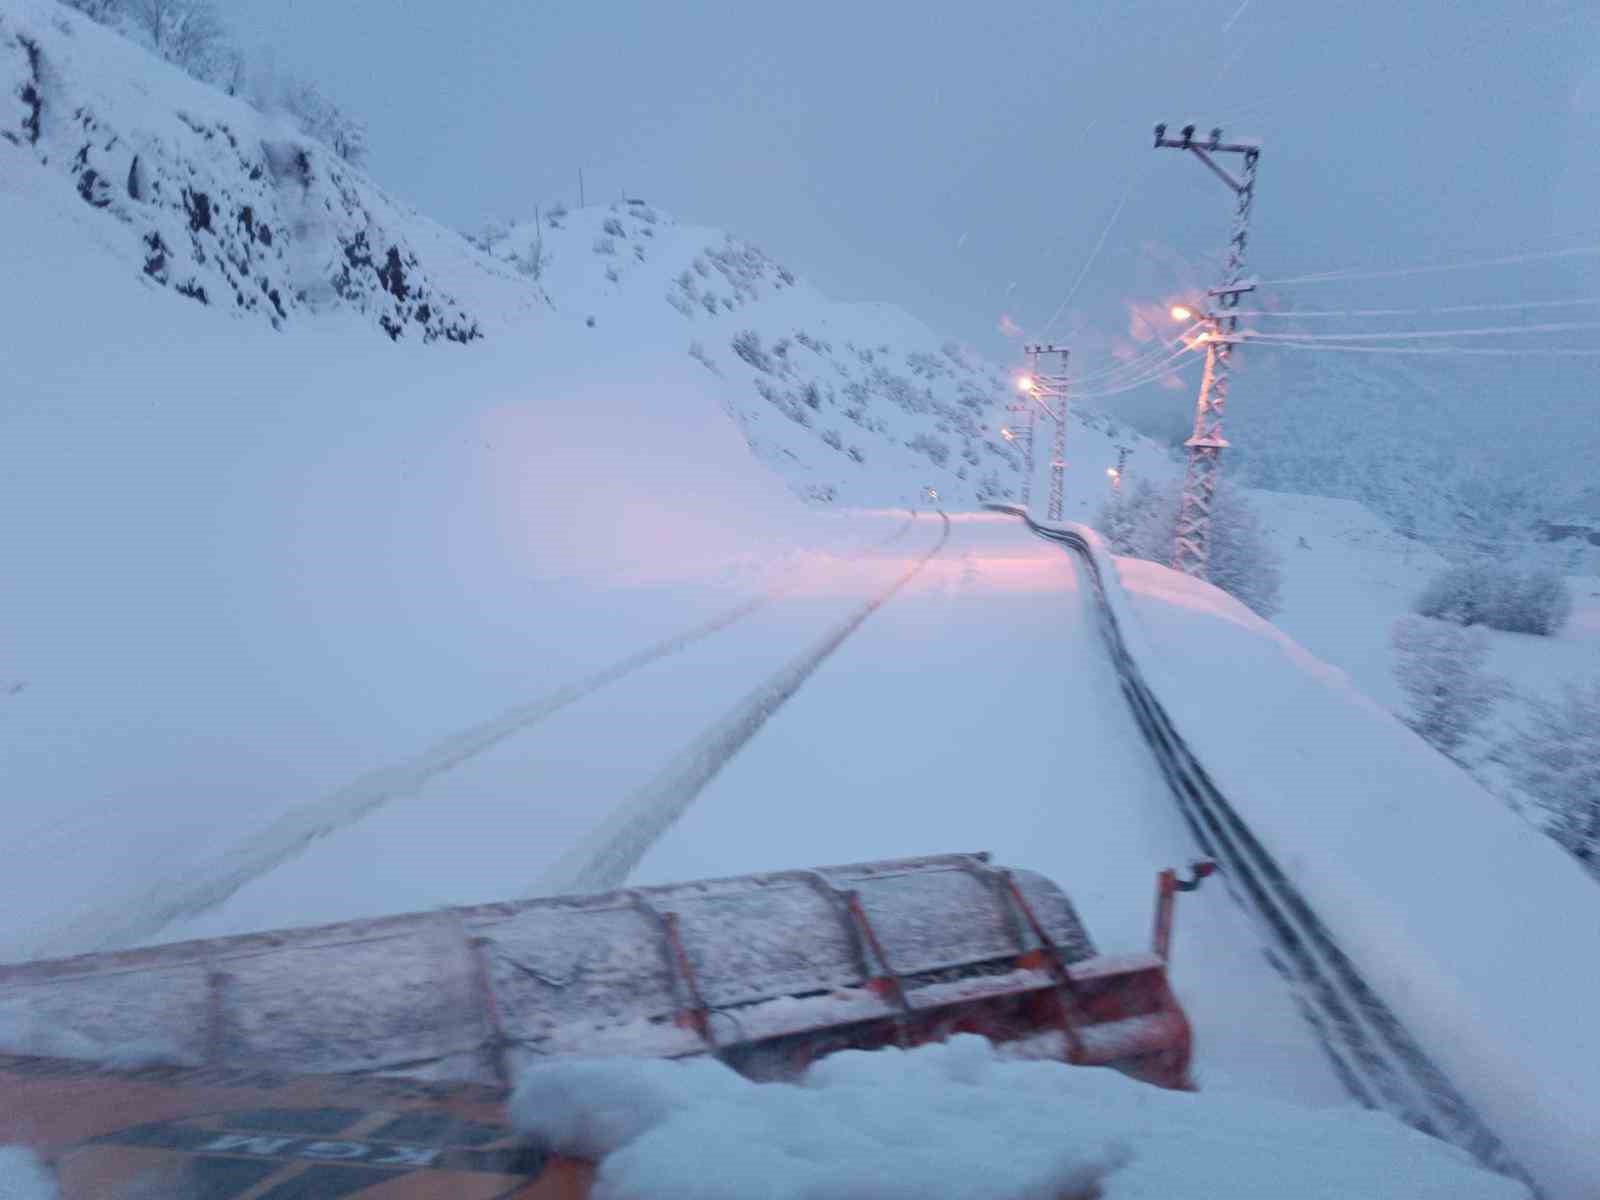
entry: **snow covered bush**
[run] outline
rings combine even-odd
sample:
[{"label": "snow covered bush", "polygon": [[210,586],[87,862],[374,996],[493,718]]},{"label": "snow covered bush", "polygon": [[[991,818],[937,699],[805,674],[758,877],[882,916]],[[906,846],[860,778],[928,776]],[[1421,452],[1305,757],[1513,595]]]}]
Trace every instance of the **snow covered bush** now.
[{"label": "snow covered bush", "polygon": [[841,434],[836,430],[830,429],[825,431],[821,435],[822,441],[834,449],[843,451],[843,440]]},{"label": "snow covered bush", "polygon": [[[1214,496],[1207,573],[1209,581],[1239,599],[1259,615],[1269,619],[1278,610],[1281,585],[1281,561],[1253,504],[1239,489],[1224,481]],[[1159,488],[1142,478],[1112,494],[1101,506],[1095,525],[1115,553],[1161,563],[1171,562],[1181,488],[1176,480]]]},{"label": "snow covered bush", "polygon": [[1525,632],[1545,636],[1555,636],[1565,624],[1571,613],[1573,600],[1567,579],[1555,569],[1539,568],[1522,574],[1514,607],[1501,615],[1507,624],[1500,626],[1515,632]]},{"label": "snow covered bush", "polygon": [[614,238],[607,236],[596,237],[592,247],[594,253],[604,255],[614,255],[616,251]]},{"label": "snow covered bush", "polygon": [[909,447],[924,454],[937,466],[944,466],[948,462],[950,451],[948,444],[940,439],[925,433],[918,433],[906,443]]},{"label": "snow covered bush", "polygon": [[702,343],[698,341],[691,341],[688,352],[690,356],[698,361],[714,374],[721,374],[720,370],[711,358]]},{"label": "snow covered bush", "polygon": [[774,371],[773,363],[761,344],[760,334],[753,330],[748,329],[737,332],[731,339],[731,347],[739,357],[755,368],[770,375]]},{"label": "snow covered bush", "polygon": [[1478,559],[1449,567],[1427,584],[1413,608],[1420,615],[1468,625],[1480,624],[1503,631],[1552,636],[1560,630],[1570,614],[1572,599],[1566,580],[1558,572],[1545,568],[1523,570],[1487,559]]},{"label": "snow covered bush", "polygon": [[1407,615],[1396,621],[1391,632],[1394,674],[1412,709],[1406,723],[1433,746],[1453,758],[1486,720],[1496,699],[1504,692],[1503,684],[1483,671],[1489,644],[1481,631],[1469,631],[1445,621]]},{"label": "snow covered bush", "polygon": [[1568,685],[1560,701],[1532,701],[1533,719],[1514,739],[1508,759],[1514,778],[1546,813],[1550,835],[1600,878],[1600,681],[1581,686]]}]

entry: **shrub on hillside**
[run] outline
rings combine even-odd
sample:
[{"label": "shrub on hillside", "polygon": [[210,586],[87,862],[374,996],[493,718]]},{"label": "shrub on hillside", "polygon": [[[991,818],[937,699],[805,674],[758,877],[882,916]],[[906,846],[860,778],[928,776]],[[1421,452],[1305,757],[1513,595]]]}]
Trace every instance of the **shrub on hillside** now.
[{"label": "shrub on hillside", "polygon": [[1569,616],[1572,603],[1570,589],[1560,573],[1544,568],[1523,570],[1484,558],[1448,567],[1424,588],[1413,608],[1420,615],[1468,626],[1481,624],[1499,630],[1551,636],[1558,632]]},{"label": "shrub on hillside", "polygon": [[[1237,598],[1259,615],[1269,619],[1278,609],[1281,586],[1281,562],[1257,511],[1242,491],[1223,481],[1214,497],[1207,572],[1208,580]],[[1142,478],[1112,494],[1101,506],[1095,525],[1116,554],[1167,564],[1171,561],[1181,490],[1177,482],[1158,487]]]},{"label": "shrub on hillside", "polygon": [[1408,615],[1396,621],[1391,632],[1394,673],[1411,706],[1406,721],[1416,732],[1442,752],[1454,758],[1487,717],[1505,686],[1482,670],[1488,653],[1487,639],[1480,632],[1463,629],[1447,622]]},{"label": "shrub on hillside", "polygon": [[1581,686],[1568,685],[1560,702],[1532,701],[1533,720],[1513,741],[1508,761],[1516,781],[1546,813],[1550,835],[1600,877],[1600,681]]},{"label": "shrub on hillside", "polygon": [[950,452],[949,446],[943,441],[929,434],[919,433],[909,440],[907,444],[910,448],[926,455],[935,465],[946,466]]},{"label": "shrub on hillside", "polygon": [[734,334],[730,343],[735,353],[750,365],[763,372],[770,374],[774,369],[772,361],[762,345],[760,336],[756,331],[747,329]]}]

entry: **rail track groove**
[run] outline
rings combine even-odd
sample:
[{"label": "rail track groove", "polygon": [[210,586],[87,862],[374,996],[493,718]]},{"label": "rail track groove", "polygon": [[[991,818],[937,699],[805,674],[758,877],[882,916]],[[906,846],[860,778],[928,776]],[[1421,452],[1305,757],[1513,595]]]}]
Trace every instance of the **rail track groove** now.
[{"label": "rail track groove", "polygon": [[1070,527],[1039,524],[1018,507],[996,505],[992,508],[1020,517],[1039,536],[1062,545],[1079,559],[1095,603],[1100,631],[1130,709],[1201,851],[1216,860],[1229,891],[1262,930],[1269,959],[1290,985],[1301,1012],[1316,1033],[1348,1091],[1363,1105],[1391,1113],[1412,1127],[1460,1147],[1488,1169],[1519,1180],[1539,1195],[1537,1185],[1366,980],[1279,864],[1255,836],[1185,742],[1126,646],[1120,619],[1107,594],[1100,558],[1088,538]]}]

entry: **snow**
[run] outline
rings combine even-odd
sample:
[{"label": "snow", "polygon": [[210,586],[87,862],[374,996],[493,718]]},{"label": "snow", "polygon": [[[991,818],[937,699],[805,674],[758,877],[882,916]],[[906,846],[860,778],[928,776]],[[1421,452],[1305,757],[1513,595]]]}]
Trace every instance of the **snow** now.
[{"label": "snow", "polygon": [[714,1061],[664,1062],[577,1059],[525,1071],[509,1106],[512,1123],[561,1152],[601,1161],[593,1189],[597,1200],[843,1197],[916,1200],[1099,1197],[1103,1200],[1161,1200],[1195,1194],[1278,1200],[1282,1197],[1508,1200],[1528,1193],[1517,1183],[1479,1171],[1458,1151],[1377,1115],[1321,1112],[1239,1095],[1169,1093],[1135,1083],[1112,1072],[1000,1057],[983,1039],[961,1034],[947,1043],[908,1050],[842,1051],[813,1065],[798,1085],[751,1083]]},{"label": "snow", "polygon": [[[1034,537],[1012,516],[958,513],[949,545],[894,600],[871,618],[723,771],[645,857],[631,880],[654,883],[747,871],[962,849],[990,849],[999,863],[1043,872],[1070,896],[1102,954],[1148,949],[1156,872],[1192,858],[1194,844],[1121,698],[1073,558],[1060,547]],[[1254,932],[1222,888],[1213,885],[1179,898],[1173,982],[1196,1027],[1196,1070],[1201,1086],[1226,1085],[1312,1104],[1344,1103],[1344,1095],[1279,977],[1259,953]]]},{"label": "snow", "polygon": [[0,1146],[0,1200],[58,1200],[59,1193],[53,1176],[39,1161],[32,1151],[25,1147],[15,1146]]},{"label": "snow", "polygon": [[1370,983],[1552,1196],[1589,1196],[1600,1190],[1600,1164],[1589,1132],[1600,1125],[1600,1039],[1585,989],[1571,986],[1574,964],[1600,961],[1600,924],[1583,916],[1594,912],[1595,885],[1569,857],[1355,688],[1343,673],[1319,662],[1285,635],[1215,589],[1153,564],[1118,558],[1111,598],[1125,613],[1131,651],[1180,732],[1222,791],[1295,882]]}]

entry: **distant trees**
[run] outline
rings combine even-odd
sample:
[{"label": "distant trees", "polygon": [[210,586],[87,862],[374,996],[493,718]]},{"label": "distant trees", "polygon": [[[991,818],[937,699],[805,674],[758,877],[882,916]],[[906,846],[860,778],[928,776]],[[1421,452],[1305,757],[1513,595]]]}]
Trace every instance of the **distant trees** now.
[{"label": "distant trees", "polygon": [[237,57],[224,24],[209,0],[121,0],[121,9],[134,28],[157,54],[197,78],[210,82],[218,82],[218,75],[227,73]]},{"label": "distant trees", "polygon": [[[1257,510],[1242,491],[1224,480],[1214,495],[1207,578],[1267,619],[1278,611],[1281,586],[1281,562]],[[1157,487],[1141,478],[1104,501],[1095,524],[1115,553],[1162,563],[1171,561],[1181,489],[1176,482]]]},{"label": "distant trees", "polygon": [[1408,615],[1397,620],[1391,630],[1394,675],[1409,702],[1408,724],[1439,751],[1457,758],[1465,742],[1477,732],[1504,691],[1503,683],[1483,671],[1488,652],[1488,641],[1481,631],[1466,630],[1447,622]]},{"label": "distant trees", "polygon": [[1511,742],[1506,760],[1516,781],[1546,813],[1548,833],[1600,877],[1600,681],[1581,686],[1568,685],[1559,701],[1531,700],[1532,719]]},{"label": "distant trees", "polygon": [[1469,626],[1479,624],[1505,631],[1551,636],[1558,632],[1569,616],[1573,602],[1567,580],[1558,572],[1547,568],[1519,569],[1486,558],[1451,566],[1432,580],[1418,597],[1413,607],[1418,614]]},{"label": "distant trees", "polygon": [[211,0],[61,0],[93,20],[129,36],[195,78],[246,99],[261,111],[281,107],[303,133],[322,142],[345,162],[363,165],[367,152],[366,125],[331,101],[316,84],[302,80],[247,86],[247,63]]},{"label": "distant trees", "polygon": [[347,113],[327,97],[316,84],[305,80],[292,80],[281,87],[279,99],[284,109],[303,132],[321,141],[344,161],[359,167],[365,163],[368,151],[367,132],[365,123]]}]

